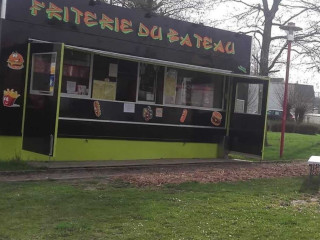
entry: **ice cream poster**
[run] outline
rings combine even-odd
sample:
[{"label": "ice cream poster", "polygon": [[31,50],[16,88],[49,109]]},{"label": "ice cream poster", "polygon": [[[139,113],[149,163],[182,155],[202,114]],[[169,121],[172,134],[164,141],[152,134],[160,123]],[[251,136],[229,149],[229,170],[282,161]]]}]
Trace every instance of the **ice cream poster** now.
[{"label": "ice cream poster", "polygon": [[14,91],[14,89],[7,89],[3,91],[3,106],[8,107],[20,107],[20,105],[16,104],[15,103],[16,99],[21,95],[16,91]]}]

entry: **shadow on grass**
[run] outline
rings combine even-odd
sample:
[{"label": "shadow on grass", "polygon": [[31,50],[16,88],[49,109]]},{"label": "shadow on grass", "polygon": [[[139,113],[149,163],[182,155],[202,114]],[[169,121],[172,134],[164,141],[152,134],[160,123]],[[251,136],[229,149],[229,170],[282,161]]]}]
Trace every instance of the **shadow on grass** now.
[{"label": "shadow on grass", "polygon": [[320,176],[306,176],[301,186],[299,191],[302,193],[305,193],[314,195],[319,193],[320,183]]}]

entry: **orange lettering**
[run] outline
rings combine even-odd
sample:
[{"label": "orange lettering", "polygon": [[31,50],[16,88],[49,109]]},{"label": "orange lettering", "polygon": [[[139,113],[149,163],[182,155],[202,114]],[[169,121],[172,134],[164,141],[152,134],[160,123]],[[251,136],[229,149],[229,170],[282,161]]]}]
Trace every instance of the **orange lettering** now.
[{"label": "orange lettering", "polygon": [[[157,40],[161,40],[163,39],[162,32],[162,28],[160,27],[158,28],[157,26],[153,26],[153,27],[150,32],[150,36],[154,39]],[[154,33],[157,31],[158,29],[158,31],[157,35]]]},{"label": "orange lettering", "polygon": [[234,43],[232,42],[228,42],[226,45],[225,50],[227,54],[235,54],[235,50]]},{"label": "orange lettering", "polygon": [[107,28],[112,31],[113,31],[113,25],[112,25],[114,22],[114,20],[113,20],[106,15],[104,14],[102,14],[102,19],[99,21],[101,29],[103,29]]},{"label": "orange lettering", "polygon": [[93,21],[93,20],[97,20],[97,18],[96,14],[89,11],[86,11],[84,15],[84,22],[88,27],[92,27],[93,26],[98,25],[98,22],[97,21]]},{"label": "orange lettering", "polygon": [[122,19],[121,21],[120,28],[123,33],[127,34],[133,32],[132,27],[132,22],[126,19]]},{"label": "orange lettering", "polygon": [[144,24],[140,23],[139,28],[138,36],[142,37],[146,37],[149,36],[149,32],[150,32],[149,30]]},{"label": "orange lettering", "polygon": [[196,37],[197,42],[196,47],[199,48],[201,47],[201,43],[203,40],[203,38],[197,34],[194,34],[195,39]]},{"label": "orange lettering", "polygon": [[222,43],[221,40],[220,40],[218,44],[214,43],[214,47],[215,45],[214,50],[215,52],[220,51],[218,52],[224,53],[225,51]]},{"label": "orange lettering", "polygon": [[78,9],[74,7],[71,7],[71,12],[72,10],[75,14],[75,22],[78,26],[79,25],[81,20],[81,16],[83,16],[83,12],[82,12]]},{"label": "orange lettering", "polygon": [[212,48],[213,47],[212,44],[212,38],[204,37],[203,45],[204,49],[208,50]]},{"label": "orange lettering", "polygon": [[47,14],[49,19],[55,18],[61,21],[62,19],[62,15],[60,14],[64,12],[63,11],[62,9],[58,7],[54,4],[50,2],[49,5],[49,7],[46,11]]},{"label": "orange lettering", "polygon": [[178,32],[173,29],[170,28],[169,31],[168,35],[167,33],[167,38],[168,38],[170,43],[174,42],[179,41]]},{"label": "orange lettering", "polygon": [[192,43],[190,39],[189,34],[188,34],[183,38],[182,36],[181,39],[180,45],[182,46],[187,45],[187,46],[192,47]]},{"label": "orange lettering", "polygon": [[36,0],[32,0],[32,6],[30,7],[31,15],[36,16],[37,16],[38,12],[39,11],[44,8],[45,8],[45,3],[43,2],[39,2]]}]

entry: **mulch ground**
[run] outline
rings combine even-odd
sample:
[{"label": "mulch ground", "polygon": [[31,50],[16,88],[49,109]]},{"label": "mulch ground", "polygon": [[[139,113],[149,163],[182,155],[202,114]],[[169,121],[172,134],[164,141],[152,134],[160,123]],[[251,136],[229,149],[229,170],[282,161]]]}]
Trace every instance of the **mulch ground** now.
[{"label": "mulch ground", "polygon": [[274,163],[270,163],[266,164],[224,164],[217,166],[211,166],[183,167],[179,169],[163,169],[159,171],[136,173],[126,173],[111,177],[114,179],[120,180],[140,186],[155,185],[157,186],[165,184],[176,184],[193,181],[194,182],[208,183],[225,182],[243,181],[252,179],[269,178],[290,177],[305,176],[309,174],[309,169],[307,163],[288,163],[284,164]]},{"label": "mulch ground", "polygon": [[84,179],[91,179],[100,178],[112,181],[119,180],[139,186],[160,186],[164,184],[177,184],[191,181],[205,183],[227,182],[242,181],[253,179],[266,178],[290,177],[305,176],[309,174],[308,164],[299,162],[299,163],[247,163],[228,163],[192,165],[183,165],[144,167],[112,168],[79,169],[57,170],[53,170],[30,172],[8,173],[0,172],[0,181],[4,182],[21,181],[57,180]]}]

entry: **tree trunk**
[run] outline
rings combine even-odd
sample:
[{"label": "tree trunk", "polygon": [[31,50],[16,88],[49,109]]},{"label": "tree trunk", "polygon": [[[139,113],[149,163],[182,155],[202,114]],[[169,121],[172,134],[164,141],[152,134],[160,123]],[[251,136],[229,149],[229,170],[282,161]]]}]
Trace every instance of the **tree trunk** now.
[{"label": "tree trunk", "polygon": [[272,19],[271,18],[266,16],[265,20],[266,18],[264,29],[262,45],[261,51],[260,66],[260,75],[263,76],[268,76],[269,72],[269,56],[271,39],[272,21]]}]

